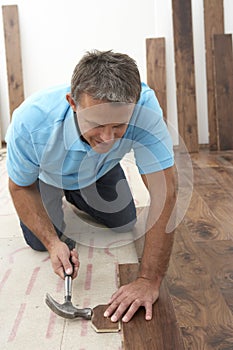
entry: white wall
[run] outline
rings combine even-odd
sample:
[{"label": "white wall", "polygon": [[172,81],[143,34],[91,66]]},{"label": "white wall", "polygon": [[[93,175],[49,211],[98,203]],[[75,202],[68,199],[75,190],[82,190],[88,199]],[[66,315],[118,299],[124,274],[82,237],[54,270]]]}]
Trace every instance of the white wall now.
[{"label": "white wall", "polygon": [[[137,61],[142,79],[146,82],[146,61],[145,38],[166,36],[167,66],[168,114],[170,123],[177,129],[177,116],[173,37],[171,4],[171,0],[101,0],[97,1],[93,0],[0,0],[0,5],[18,4],[19,14],[25,97],[39,89],[52,85],[69,82],[74,67],[85,51],[96,48],[102,50],[111,49],[129,54]],[[192,0],[195,56],[196,84],[198,118],[199,132],[199,143],[208,143],[208,134],[205,61],[203,11],[203,0]],[[6,69],[2,19],[0,10],[0,114],[2,129],[2,134],[4,137],[10,118],[9,114]],[[233,0],[225,0],[225,24],[226,32],[233,33]],[[173,132],[174,143],[178,140]]]},{"label": "white wall", "polygon": [[[93,49],[107,50],[111,49],[128,54],[135,58],[139,66],[142,77],[145,79],[145,38],[154,35],[154,0],[147,0],[147,7],[142,0],[119,0],[115,1],[107,0],[33,0],[0,0],[1,5],[6,4],[17,4],[19,13],[23,70],[25,94],[26,96],[39,89],[52,85],[69,82],[73,69],[85,51]],[[3,32],[0,18],[0,110],[4,135],[10,120],[7,96],[7,87]]]}]

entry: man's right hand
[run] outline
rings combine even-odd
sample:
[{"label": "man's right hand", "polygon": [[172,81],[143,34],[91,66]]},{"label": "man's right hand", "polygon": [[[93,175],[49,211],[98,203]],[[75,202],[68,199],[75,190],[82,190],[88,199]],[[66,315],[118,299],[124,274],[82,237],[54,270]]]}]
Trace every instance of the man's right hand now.
[{"label": "man's right hand", "polygon": [[[63,242],[59,240],[49,249],[49,253],[51,260],[52,265],[54,272],[58,275],[63,279],[64,279],[64,270],[65,270],[67,274],[72,274],[73,279],[77,277],[80,263],[79,264],[78,254],[76,250],[74,249],[70,251],[67,245]],[[70,261],[71,258],[73,265],[73,267]],[[73,274],[72,272],[73,269]]]}]

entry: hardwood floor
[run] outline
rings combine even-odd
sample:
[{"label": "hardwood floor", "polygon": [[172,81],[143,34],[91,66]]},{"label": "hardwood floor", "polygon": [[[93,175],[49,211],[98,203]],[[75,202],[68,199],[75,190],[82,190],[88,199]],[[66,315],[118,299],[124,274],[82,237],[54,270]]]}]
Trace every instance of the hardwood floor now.
[{"label": "hardwood floor", "polygon": [[228,350],[233,349],[233,151],[221,152],[210,152],[202,149],[198,154],[191,155],[194,173],[194,185],[192,197],[188,210],[182,222],[177,229],[173,251],[167,276],[168,289],[174,306],[176,317],[182,333],[185,349],[194,350],[208,350],[217,349]]},{"label": "hardwood floor", "polygon": [[[233,344],[233,151],[217,152],[211,152],[202,149],[198,154],[191,154],[194,178],[193,191],[190,204],[183,220],[176,230],[175,241],[168,271],[165,281],[167,294],[163,292],[163,302],[165,295],[171,313],[175,315],[176,322],[172,318],[173,326],[179,328],[182,342],[177,345],[172,345],[169,333],[158,346],[159,339],[154,332],[155,349],[166,350],[233,350]],[[165,327],[167,332],[171,331],[163,317],[159,320],[156,316],[156,322],[161,322],[160,327]],[[140,259],[141,253],[140,239],[136,246]],[[128,335],[127,330],[124,337]],[[182,155],[180,160],[182,165]],[[143,350],[148,347],[142,347]]]}]

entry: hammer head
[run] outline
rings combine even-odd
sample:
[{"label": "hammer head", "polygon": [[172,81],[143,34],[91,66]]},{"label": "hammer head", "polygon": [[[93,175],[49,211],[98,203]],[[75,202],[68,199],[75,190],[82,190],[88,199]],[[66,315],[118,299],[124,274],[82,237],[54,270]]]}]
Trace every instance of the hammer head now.
[{"label": "hammer head", "polygon": [[85,319],[90,320],[92,316],[92,312],[93,312],[91,308],[77,309],[79,308],[74,307],[71,301],[66,301],[62,304],[57,303],[47,292],[46,296],[46,300],[45,298],[46,303],[52,311],[63,318],[72,319],[79,317],[81,317]]}]

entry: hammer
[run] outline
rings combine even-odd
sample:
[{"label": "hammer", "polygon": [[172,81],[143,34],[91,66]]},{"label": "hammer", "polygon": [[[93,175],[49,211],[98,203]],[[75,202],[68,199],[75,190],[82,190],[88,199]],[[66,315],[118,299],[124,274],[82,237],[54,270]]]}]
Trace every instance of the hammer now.
[{"label": "hammer", "polygon": [[64,293],[64,298],[65,300],[63,304],[56,302],[47,292],[45,301],[46,303],[53,312],[60,316],[64,318],[73,319],[79,317],[83,318],[87,320],[91,320],[93,311],[91,308],[87,308],[79,309],[74,306],[73,305],[71,301],[72,295],[72,279],[71,275],[69,275],[64,271],[65,276]]},{"label": "hammer", "polygon": [[[108,305],[99,305],[93,308],[94,309],[88,308],[79,309],[74,306],[71,301],[72,293],[72,274],[68,275],[64,270],[65,279],[64,290],[64,298],[65,300],[63,304],[56,302],[47,292],[45,300],[46,303],[53,312],[60,316],[64,318],[70,319],[74,319],[80,317],[87,320],[91,320],[92,326],[96,332],[100,333],[107,332],[118,332],[120,329],[120,323],[118,322],[113,323],[110,319],[103,316],[104,312]],[[72,260],[71,263],[73,265]]]}]

